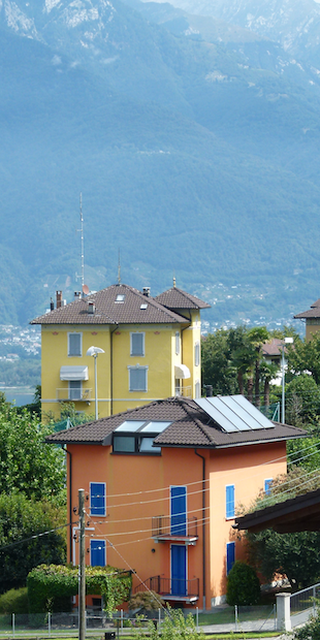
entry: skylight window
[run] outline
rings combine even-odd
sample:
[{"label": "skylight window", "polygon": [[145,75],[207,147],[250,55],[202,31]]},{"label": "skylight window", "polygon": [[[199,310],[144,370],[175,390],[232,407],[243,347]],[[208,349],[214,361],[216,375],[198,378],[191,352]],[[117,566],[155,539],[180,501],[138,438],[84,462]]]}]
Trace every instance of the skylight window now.
[{"label": "skylight window", "polygon": [[120,431],[130,433],[132,432],[136,432],[141,427],[145,424],[145,421],[126,421],[123,423],[115,429],[116,433]]},{"label": "skylight window", "polygon": [[115,302],[118,303],[123,303],[125,300],[125,294],[117,294]]},{"label": "skylight window", "polygon": [[148,304],[144,303],[143,302],[140,306],[140,310],[146,310],[148,306]]},{"label": "skylight window", "polygon": [[161,433],[169,426],[170,426],[171,422],[151,421],[153,422],[149,422],[146,426],[143,426],[140,430],[141,432],[146,433]]}]

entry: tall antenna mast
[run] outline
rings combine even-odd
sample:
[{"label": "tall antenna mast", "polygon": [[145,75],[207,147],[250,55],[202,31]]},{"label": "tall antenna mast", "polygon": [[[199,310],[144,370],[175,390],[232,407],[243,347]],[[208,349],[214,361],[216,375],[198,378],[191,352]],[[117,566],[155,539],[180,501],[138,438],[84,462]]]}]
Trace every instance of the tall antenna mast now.
[{"label": "tall antenna mast", "polygon": [[121,282],[121,261],[120,252],[120,248],[118,248],[118,283],[120,286]]},{"label": "tall antenna mast", "polygon": [[80,227],[81,247],[80,255],[81,263],[81,284],[83,288],[85,282],[84,277],[84,238],[83,223],[82,202],[82,191],[80,194]]}]

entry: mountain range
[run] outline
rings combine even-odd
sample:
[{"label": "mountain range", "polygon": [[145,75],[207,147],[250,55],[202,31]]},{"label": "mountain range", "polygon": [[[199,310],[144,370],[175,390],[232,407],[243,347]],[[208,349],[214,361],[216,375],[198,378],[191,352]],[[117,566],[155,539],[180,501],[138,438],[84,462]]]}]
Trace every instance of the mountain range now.
[{"label": "mountain range", "polygon": [[0,0],[0,179],[2,207],[0,246],[1,292],[0,323],[23,323],[44,312],[57,288],[68,301],[80,286],[79,193],[83,195],[85,279],[92,291],[117,281],[119,248],[122,280],[139,288],[150,284],[153,296],[171,285],[174,274],[179,286],[213,303],[207,315],[209,327],[226,321],[287,322],[319,296],[319,147],[320,65],[317,35],[320,7],[313,1],[212,1],[175,0],[176,5],[114,0],[28,0]]}]

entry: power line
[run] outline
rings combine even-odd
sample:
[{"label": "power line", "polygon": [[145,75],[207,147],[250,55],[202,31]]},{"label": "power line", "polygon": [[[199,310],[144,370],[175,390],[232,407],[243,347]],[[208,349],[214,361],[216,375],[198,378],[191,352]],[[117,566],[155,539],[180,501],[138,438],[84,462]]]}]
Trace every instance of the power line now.
[{"label": "power line", "polygon": [[4,550],[5,549],[22,544],[31,540],[39,538],[64,528],[72,526],[76,524],[78,524],[78,522],[70,522],[72,523],[67,523],[41,533],[35,534],[27,538],[8,544],[0,547],[0,552]]}]

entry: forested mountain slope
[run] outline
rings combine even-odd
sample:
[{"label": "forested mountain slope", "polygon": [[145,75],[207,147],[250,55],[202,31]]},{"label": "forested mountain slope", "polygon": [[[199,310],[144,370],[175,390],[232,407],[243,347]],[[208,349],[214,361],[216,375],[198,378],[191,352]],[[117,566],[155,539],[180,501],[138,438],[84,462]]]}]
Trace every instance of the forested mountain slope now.
[{"label": "forested mountain slope", "polygon": [[[2,277],[2,300],[0,322],[24,322],[43,312],[55,290],[61,288],[67,300],[79,286],[75,274],[80,272],[79,193],[83,194],[86,280],[93,290],[116,281],[118,252],[121,248],[122,279],[134,286],[152,285],[152,295],[171,285],[174,272],[180,285],[214,303],[211,320],[258,318],[286,318],[318,297],[319,247],[319,105],[320,97],[318,75],[309,68],[303,70],[286,57],[279,44],[237,27],[233,35],[223,21],[209,23],[205,34],[199,22],[188,31],[191,17],[166,5],[167,17],[159,16],[160,5],[130,7],[118,0],[15,2],[6,1],[0,8],[0,170],[2,211],[0,262]],[[241,285],[241,292],[216,296],[215,289],[219,282],[230,288]]]}]

